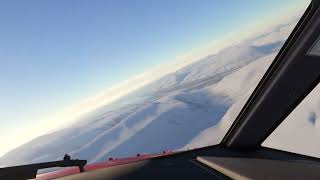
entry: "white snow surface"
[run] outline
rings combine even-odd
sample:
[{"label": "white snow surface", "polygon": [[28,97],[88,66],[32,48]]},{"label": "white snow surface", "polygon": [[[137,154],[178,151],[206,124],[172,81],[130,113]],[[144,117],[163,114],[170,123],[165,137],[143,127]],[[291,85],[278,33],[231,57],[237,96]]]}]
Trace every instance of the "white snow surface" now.
[{"label": "white snow surface", "polygon": [[[60,130],[39,137],[11,151],[0,158],[0,166],[6,166],[57,160],[62,158],[66,152],[74,158],[87,159],[89,163],[105,161],[109,157],[116,157],[131,156],[137,153],[152,153],[164,150],[179,150],[200,147],[219,143],[257,84],[274,58],[286,38],[292,29],[294,24],[280,26],[271,32],[225,49],[216,54],[209,55],[205,58],[198,61],[173,73],[169,74],[141,89],[119,100],[116,104],[126,101],[131,102],[116,106],[108,105],[104,106],[78,120],[75,124]],[[319,139],[320,134],[319,130],[320,102],[319,93],[313,93],[311,99],[307,99],[304,106],[294,113],[289,122],[284,123],[279,129],[279,133],[275,133],[267,140],[266,145],[282,148],[293,147],[289,150],[298,150],[303,146],[312,148],[302,152],[320,156],[314,149],[320,146],[319,142],[314,143],[303,141],[304,137]],[[298,139],[298,142],[289,141],[282,143],[288,139]],[[293,135],[296,130],[300,132]]]}]

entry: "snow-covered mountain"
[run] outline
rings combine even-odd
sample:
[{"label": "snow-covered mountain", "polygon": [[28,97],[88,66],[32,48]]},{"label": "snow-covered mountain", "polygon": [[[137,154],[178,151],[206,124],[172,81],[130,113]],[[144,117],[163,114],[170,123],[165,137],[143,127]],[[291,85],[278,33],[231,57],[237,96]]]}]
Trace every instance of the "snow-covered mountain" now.
[{"label": "snow-covered mountain", "polygon": [[253,91],[255,87],[258,83],[276,55],[276,53],[272,53],[253,62],[226,77],[219,82],[209,87],[208,88],[209,92],[222,96],[228,97],[232,102],[229,108],[217,125],[209,127],[203,131],[197,136],[188,143],[183,149],[190,147],[200,147],[206,145],[219,143],[231,125]]},{"label": "snow-covered mountain", "polygon": [[[130,156],[140,152],[159,152],[166,149],[184,149],[204,146],[219,143],[233,121],[280,48],[286,38],[293,28],[294,24],[288,24],[280,27],[271,32],[227,48],[216,54],[210,55],[173,73],[169,74],[124,98],[116,101],[117,106],[106,105],[83,117],[74,124],[70,126],[52,133],[41,136],[19,147],[0,158],[0,166],[4,166],[49,161],[61,159],[66,152],[75,158],[87,159],[91,162],[103,161],[110,157]],[[320,111],[315,111],[311,106],[307,106],[303,111],[314,114],[314,118],[305,121],[314,124],[306,128],[319,128],[318,118]],[[320,95],[314,95],[312,101],[320,107]],[[120,103],[130,98],[130,103]],[[299,126],[291,126],[295,130]],[[315,136],[320,137],[319,133]]]}]

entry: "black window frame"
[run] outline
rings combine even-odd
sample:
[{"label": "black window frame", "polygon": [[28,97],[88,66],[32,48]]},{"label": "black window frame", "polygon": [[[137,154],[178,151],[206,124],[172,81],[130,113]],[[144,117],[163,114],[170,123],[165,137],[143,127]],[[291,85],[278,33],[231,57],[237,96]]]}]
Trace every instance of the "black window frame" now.
[{"label": "black window frame", "polygon": [[264,141],[281,123],[303,100],[320,82],[320,57],[306,54],[320,35],[320,0],[313,0],[286,41],[276,57],[244,106],[221,142],[220,145],[230,148],[245,148],[249,149],[262,147],[261,145]]}]

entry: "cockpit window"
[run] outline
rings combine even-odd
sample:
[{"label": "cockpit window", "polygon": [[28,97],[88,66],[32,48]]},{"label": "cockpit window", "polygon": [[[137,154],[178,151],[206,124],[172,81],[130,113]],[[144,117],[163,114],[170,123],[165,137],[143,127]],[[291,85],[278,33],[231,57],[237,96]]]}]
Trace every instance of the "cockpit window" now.
[{"label": "cockpit window", "polygon": [[317,85],[313,90],[295,109],[266,140],[262,145],[268,147],[296,153],[320,158],[320,154],[319,150],[320,144],[319,137],[320,139],[320,85]]},{"label": "cockpit window", "polygon": [[[309,3],[304,0],[276,0],[260,1],[242,0],[220,1],[204,0],[200,2],[193,0],[184,1],[176,0],[146,1],[142,0],[128,1],[117,0],[101,1],[10,1],[1,1],[0,10],[0,93],[0,136],[4,137],[0,142],[0,167],[59,160],[67,153],[73,158],[86,159],[90,163],[106,161],[110,159],[155,153],[187,150],[220,143],[222,139],[256,86],[286,40]],[[316,126],[318,114],[308,117],[308,126]]]}]

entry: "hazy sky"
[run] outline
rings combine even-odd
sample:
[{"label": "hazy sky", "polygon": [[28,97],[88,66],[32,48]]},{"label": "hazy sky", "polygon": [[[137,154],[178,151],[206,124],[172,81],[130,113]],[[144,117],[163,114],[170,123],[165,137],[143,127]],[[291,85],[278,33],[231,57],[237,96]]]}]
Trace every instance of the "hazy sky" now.
[{"label": "hazy sky", "polygon": [[[23,142],[27,139],[35,136],[35,132],[29,136],[25,128],[43,121],[48,121],[55,114],[76,103],[92,97],[100,97],[99,93],[104,89],[118,84],[133,77],[140,78],[139,74],[149,71],[152,67],[171,62],[178,56],[189,52],[211,42],[223,39],[226,35],[238,33],[253,24],[262,25],[269,17],[280,16],[290,9],[305,9],[307,4],[305,0],[268,0],[264,1],[250,0],[230,0],[226,1],[216,0],[96,0],[26,0],[2,0],[0,6],[0,137],[8,136],[9,140],[0,142],[0,155]],[[120,84],[115,87],[128,88]],[[85,109],[89,106],[85,105],[81,109]],[[50,127],[38,126],[45,129]]]}]

